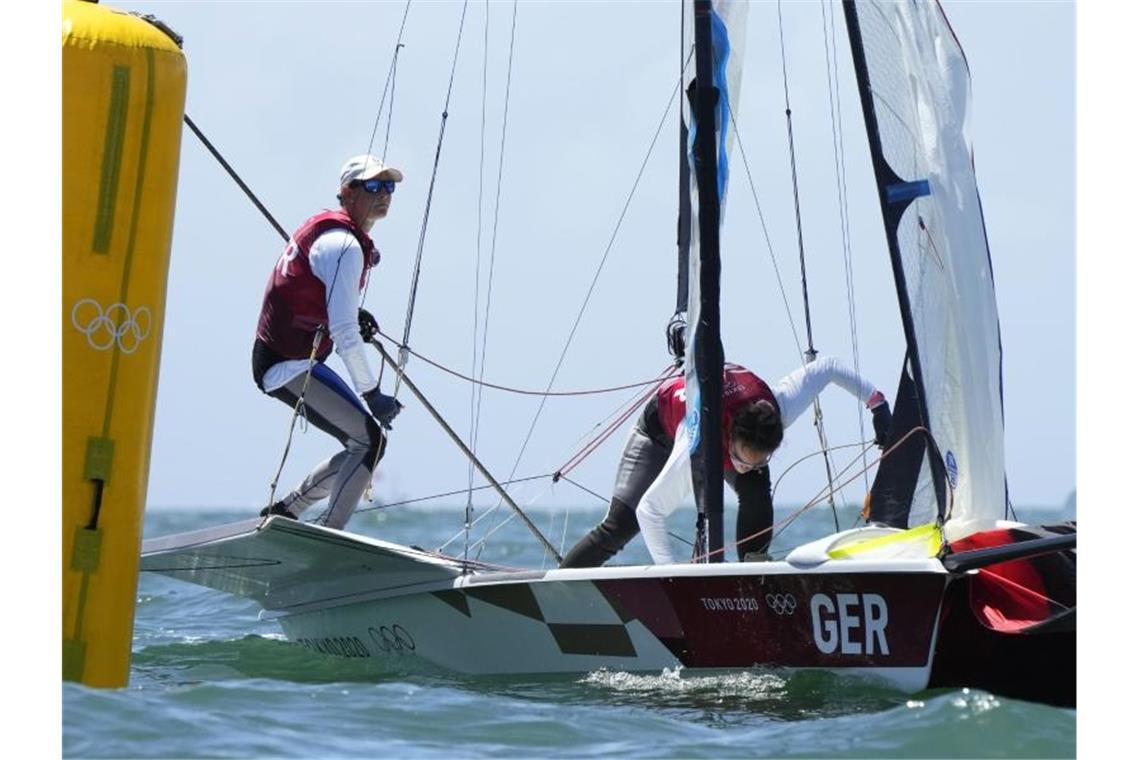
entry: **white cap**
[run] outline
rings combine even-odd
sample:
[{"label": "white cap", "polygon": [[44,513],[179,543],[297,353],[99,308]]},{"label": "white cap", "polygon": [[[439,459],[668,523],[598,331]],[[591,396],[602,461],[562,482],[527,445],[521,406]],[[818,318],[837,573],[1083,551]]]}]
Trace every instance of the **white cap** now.
[{"label": "white cap", "polygon": [[397,182],[402,181],[403,175],[401,171],[393,167],[387,166],[379,159],[372,155],[365,154],[350,158],[342,167],[340,177],[340,187],[345,187],[355,180],[364,180],[378,178],[390,179]]}]

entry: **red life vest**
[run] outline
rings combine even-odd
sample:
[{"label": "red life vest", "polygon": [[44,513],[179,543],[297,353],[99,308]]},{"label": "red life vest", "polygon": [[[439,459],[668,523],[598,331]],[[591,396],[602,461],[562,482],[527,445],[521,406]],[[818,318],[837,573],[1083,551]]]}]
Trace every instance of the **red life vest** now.
[{"label": "red life vest", "polygon": [[[737,411],[756,400],[768,400],[778,412],[779,407],[774,395],[768,385],[755,374],[736,364],[726,363],[724,369],[722,411],[722,442],[724,470],[732,467],[728,452],[731,422]],[[683,421],[686,413],[684,377],[678,377],[661,387],[657,392],[658,417],[663,429],[670,437],[675,438],[677,428]]]},{"label": "red life vest", "polygon": [[317,327],[325,327],[317,354],[319,360],[327,358],[333,345],[328,333],[328,320],[325,285],[312,271],[308,256],[312,245],[322,233],[336,229],[345,229],[355,237],[365,254],[359,286],[363,289],[369,269],[379,261],[379,255],[370,237],[354,224],[346,212],[339,210],[324,212],[311,217],[294,233],[274,268],[266,288],[255,336],[283,359],[301,359],[309,357]]}]

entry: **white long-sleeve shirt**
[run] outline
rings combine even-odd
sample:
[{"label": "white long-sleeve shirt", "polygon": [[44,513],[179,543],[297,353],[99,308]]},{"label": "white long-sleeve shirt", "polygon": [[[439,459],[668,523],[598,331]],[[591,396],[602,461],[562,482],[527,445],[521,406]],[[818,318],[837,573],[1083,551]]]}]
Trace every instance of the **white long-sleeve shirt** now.
[{"label": "white long-sleeve shirt", "polygon": [[[680,425],[677,429],[672,450],[661,471],[645,492],[636,508],[636,515],[643,536],[655,564],[667,564],[675,561],[666,528],[666,520],[678,506],[693,495],[689,449],[689,436],[685,425]],[[835,383],[866,404],[877,394],[874,386],[834,357],[820,355],[815,361],[799,368],[780,380],[772,389],[780,411],[783,427],[787,428],[804,412],[830,383]]]},{"label": "white long-sleeve shirt", "polygon": [[[363,393],[377,386],[377,380],[366,358],[358,324],[359,284],[363,269],[363,251],[355,237],[346,229],[332,229],[321,234],[311,245],[309,253],[309,265],[314,274],[325,286],[329,333],[337,353],[341,358],[358,393]],[[283,361],[274,365],[266,372],[263,381],[266,392],[279,388],[308,369],[309,359]]]}]

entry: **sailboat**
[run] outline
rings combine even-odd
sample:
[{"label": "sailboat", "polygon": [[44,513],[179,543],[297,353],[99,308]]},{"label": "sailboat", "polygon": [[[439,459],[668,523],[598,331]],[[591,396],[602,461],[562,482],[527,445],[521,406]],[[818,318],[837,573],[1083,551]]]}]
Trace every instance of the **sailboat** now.
[{"label": "sailboat", "polygon": [[[906,342],[896,398],[891,456],[884,459],[871,490],[867,524],[797,546],[782,561],[723,563],[723,497],[719,446],[696,446],[693,456],[700,522],[697,563],[581,569],[511,570],[285,518],[261,518],[144,541],[141,569],[252,599],[297,643],[327,655],[380,659],[396,668],[427,666],[468,674],[581,673],[601,669],[648,672],[680,667],[693,671],[767,667],[792,671],[816,669],[882,681],[907,692],[957,684],[1062,705],[1075,705],[1075,528],[1051,529],[1008,521],[1004,467],[1000,336],[989,253],[969,144],[963,136],[970,77],[960,46],[938,3],[845,1],[843,5]],[[737,47],[745,6],[719,0],[695,0],[691,20],[696,75],[690,89],[686,159],[693,238],[687,244],[685,373],[692,441],[719,442],[720,430],[719,244]]]}]

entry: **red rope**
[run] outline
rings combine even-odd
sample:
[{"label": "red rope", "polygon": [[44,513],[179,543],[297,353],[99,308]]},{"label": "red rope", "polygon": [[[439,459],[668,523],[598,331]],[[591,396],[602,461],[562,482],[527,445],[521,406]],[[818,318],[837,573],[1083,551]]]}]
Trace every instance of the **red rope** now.
[{"label": "red rope", "polygon": [[624,412],[567,462],[555,472],[554,477],[555,482],[583,462],[594,451],[615,431],[652,396],[669,377],[659,380],[659,384],[637,397],[631,404],[628,409]]}]

